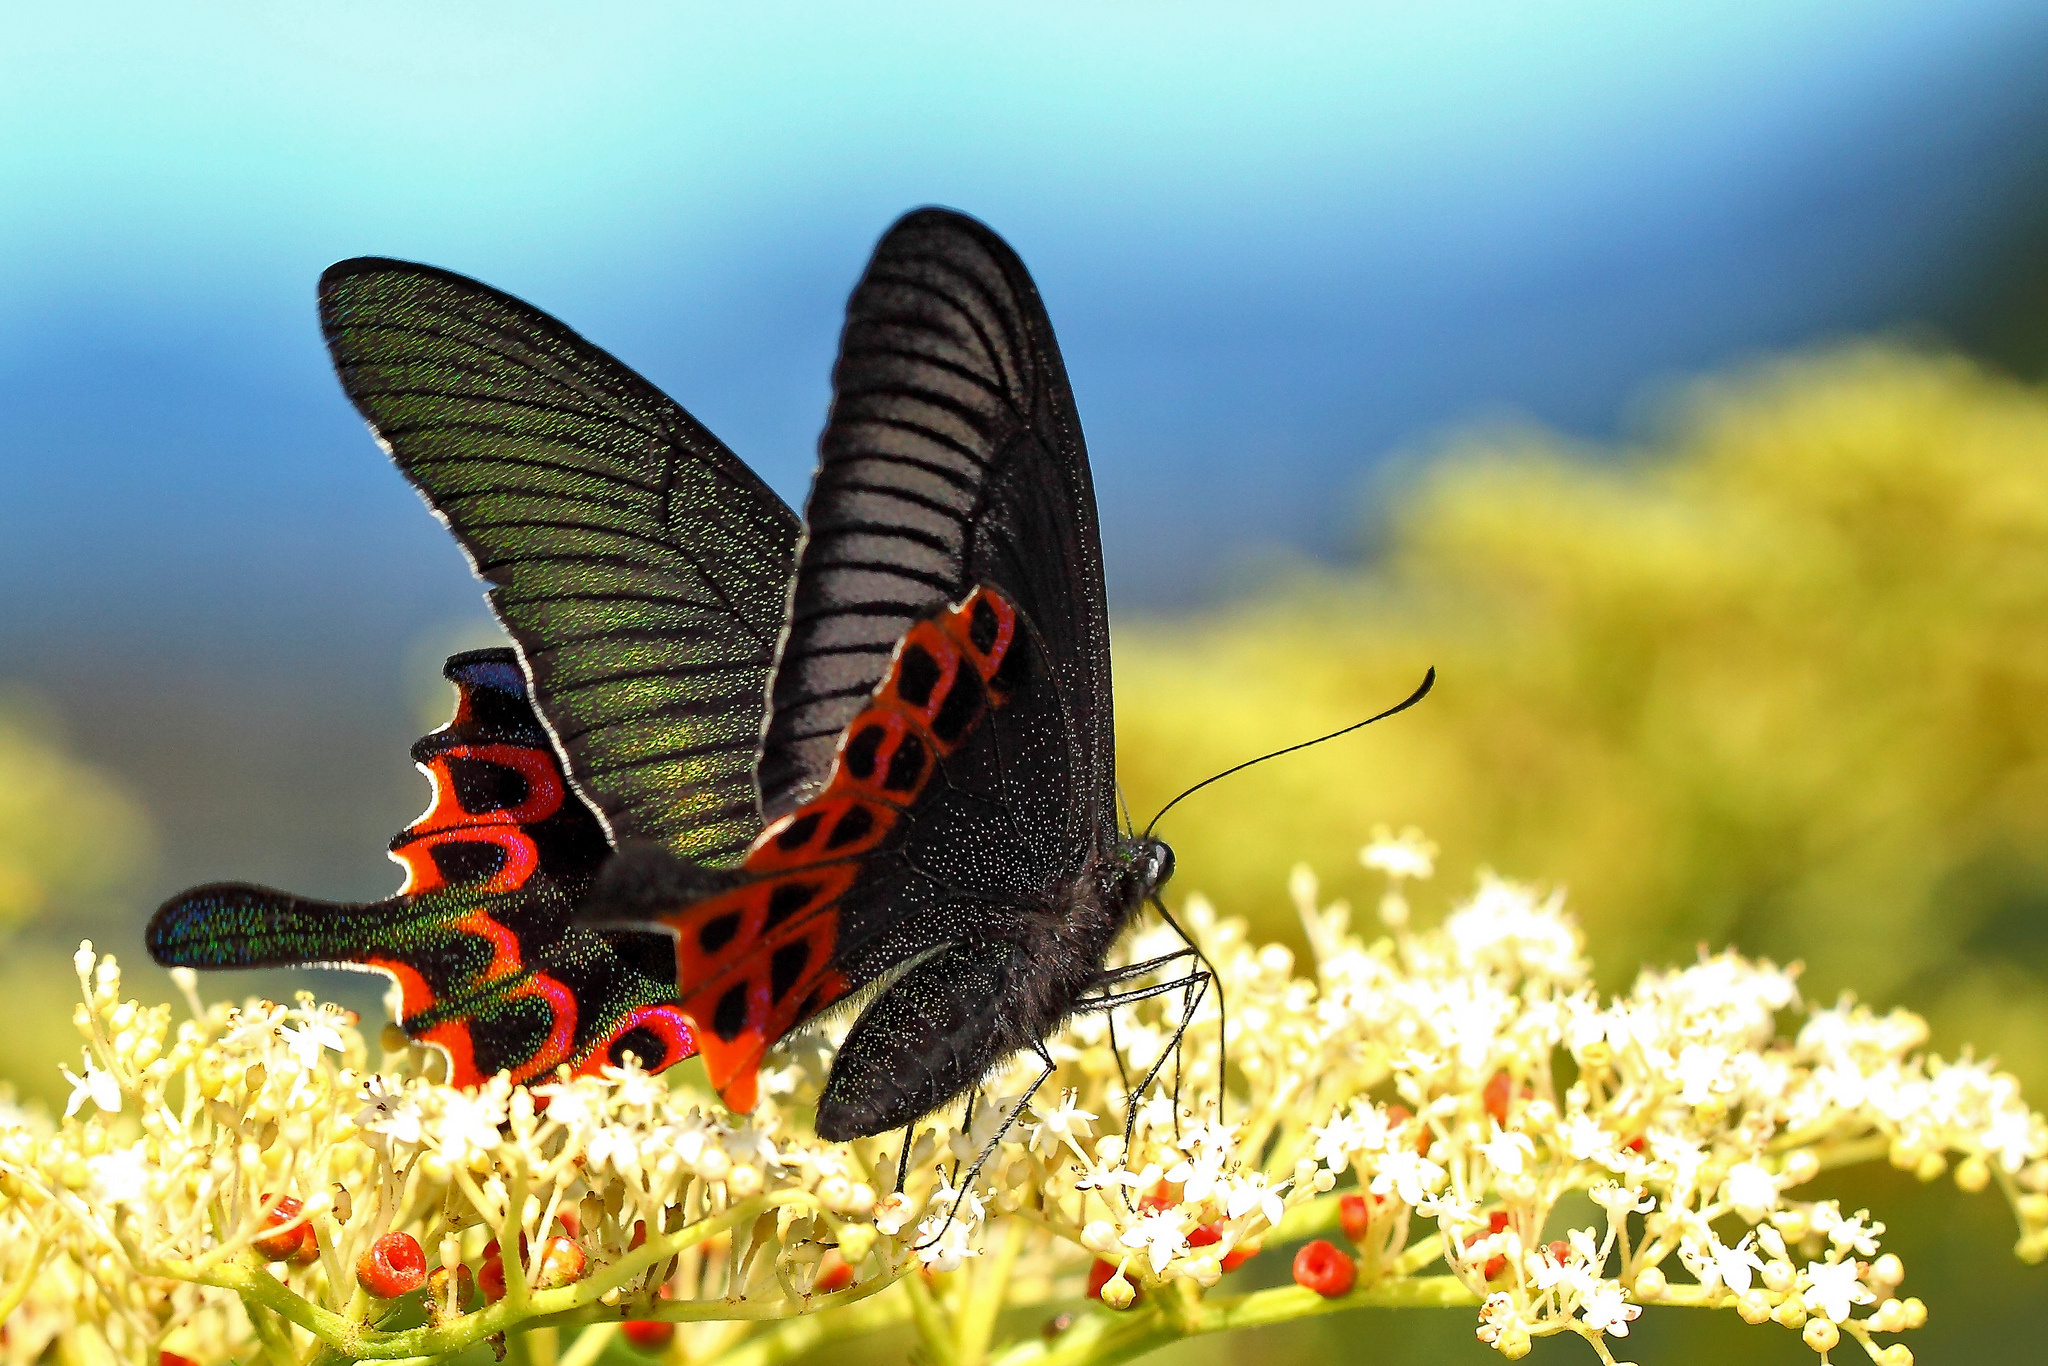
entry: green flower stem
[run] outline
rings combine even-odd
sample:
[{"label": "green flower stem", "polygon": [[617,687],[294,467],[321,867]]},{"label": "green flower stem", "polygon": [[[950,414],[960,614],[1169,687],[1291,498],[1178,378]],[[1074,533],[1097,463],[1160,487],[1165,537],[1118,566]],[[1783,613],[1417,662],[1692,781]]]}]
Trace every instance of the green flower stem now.
[{"label": "green flower stem", "polygon": [[906,1293],[792,1318],[776,1323],[729,1351],[717,1356],[718,1366],[778,1366],[804,1356],[829,1337],[838,1340],[895,1326],[910,1317],[907,1282],[918,1278],[906,1278]]},{"label": "green flower stem", "polygon": [[296,1366],[297,1355],[288,1332],[273,1314],[252,1304],[248,1309],[248,1316],[267,1357],[276,1366]]},{"label": "green flower stem", "polygon": [[23,1302],[44,1268],[45,1259],[50,1247],[50,1238],[46,1234],[39,1237],[29,1257],[23,1274],[17,1283],[7,1288],[6,1292],[0,1295],[0,1323],[4,1323]]},{"label": "green flower stem", "polygon": [[913,1269],[912,1274],[900,1277],[909,1306],[911,1320],[932,1366],[955,1366],[953,1355],[953,1341],[932,1291],[918,1270]]},{"label": "green flower stem", "polygon": [[593,1366],[620,1329],[616,1322],[599,1322],[584,1328],[567,1350],[561,1353],[557,1366]]},{"label": "green flower stem", "polygon": [[1480,1299],[1453,1276],[1388,1281],[1330,1300],[1299,1286],[1284,1286],[1243,1296],[1201,1301],[1171,1315],[1155,1307],[1120,1313],[1102,1307],[1085,1316],[1052,1343],[1026,1341],[995,1357],[993,1366],[1114,1366],[1186,1337],[1286,1322],[1363,1307],[1472,1307]]},{"label": "green flower stem", "polygon": [[[530,1293],[515,1301],[508,1267],[508,1295],[497,1303],[443,1325],[430,1324],[391,1333],[370,1329],[300,1297],[250,1258],[198,1271],[189,1264],[171,1264],[149,1273],[234,1290],[253,1308],[267,1309],[308,1330],[348,1360],[444,1356],[511,1329],[576,1322],[578,1310],[586,1321],[597,1319],[601,1295],[633,1281],[658,1262],[783,1204],[809,1203],[812,1197],[802,1191],[785,1191],[747,1201],[672,1234],[649,1239],[643,1246],[585,1279],[563,1287]],[[878,1277],[867,1286],[855,1286],[800,1306],[739,1301],[666,1302],[644,1316],[672,1321],[772,1319],[803,1313],[830,1303],[846,1303],[879,1290],[886,1281]]]},{"label": "green flower stem", "polygon": [[1005,1303],[1014,1266],[1023,1244],[1027,1228],[1020,1220],[1005,1220],[999,1243],[985,1266],[979,1269],[955,1315],[955,1360],[963,1366],[978,1366],[987,1356],[998,1316]]}]

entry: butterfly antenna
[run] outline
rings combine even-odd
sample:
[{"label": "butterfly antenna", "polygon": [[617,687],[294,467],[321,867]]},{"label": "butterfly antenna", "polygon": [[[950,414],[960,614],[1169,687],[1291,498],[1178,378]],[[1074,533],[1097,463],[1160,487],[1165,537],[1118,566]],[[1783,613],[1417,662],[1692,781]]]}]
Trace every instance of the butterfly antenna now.
[{"label": "butterfly antenna", "polygon": [[1329,741],[1404,711],[1421,701],[1432,690],[1436,671],[1431,667],[1417,689],[1402,702],[1384,711],[1325,735],[1276,750],[1245,761],[1196,783],[1173,798],[1154,816],[1146,828],[1143,839],[1149,840],[1160,819],[1183,800],[1210,785],[1260,763]]}]

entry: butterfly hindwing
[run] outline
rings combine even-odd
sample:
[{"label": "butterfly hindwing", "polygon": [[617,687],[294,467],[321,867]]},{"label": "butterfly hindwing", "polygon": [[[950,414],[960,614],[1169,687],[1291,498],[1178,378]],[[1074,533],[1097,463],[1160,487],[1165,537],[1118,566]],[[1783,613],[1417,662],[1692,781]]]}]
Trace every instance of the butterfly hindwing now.
[{"label": "butterfly hindwing", "polygon": [[404,889],[388,901],[366,904],[329,903],[244,884],[217,884],[187,892],[159,909],[148,930],[148,947],[158,963],[193,967],[342,966],[382,971],[399,985],[400,1023],[411,1036],[447,1052],[452,1082],[470,1086],[501,1070],[525,1081],[566,1063],[580,1071],[619,1061],[628,1046],[646,1067],[662,1067],[695,1051],[687,1022],[677,1011],[666,971],[667,943],[655,935],[592,933],[573,924],[575,904],[610,851],[602,828],[568,783],[526,698],[524,679],[510,650],[487,650],[452,657],[445,671],[459,691],[455,718],[414,745],[414,758],[433,784],[428,809],[392,842],[393,857],[407,870]]},{"label": "butterfly hindwing", "polygon": [[889,965],[860,950],[889,925],[915,925],[906,914],[904,849],[919,823],[947,798],[950,768],[998,711],[1029,690],[1034,647],[1014,606],[998,590],[984,587],[911,626],[892,653],[888,670],[842,734],[824,790],[763,830],[744,862],[741,883],[668,918],[675,929],[678,979],[711,1079],[731,1106],[744,1111],[753,1105],[755,1070],[772,1042]]},{"label": "butterfly hindwing", "polygon": [[522,656],[538,705],[577,785],[617,840],[645,837],[710,866],[736,864],[761,824],[754,777],[764,698],[800,529],[792,512],[714,436],[645,380],[550,316],[471,279],[412,263],[364,257],[330,267],[319,286],[322,324],[344,387],[399,466],[460,540]]}]

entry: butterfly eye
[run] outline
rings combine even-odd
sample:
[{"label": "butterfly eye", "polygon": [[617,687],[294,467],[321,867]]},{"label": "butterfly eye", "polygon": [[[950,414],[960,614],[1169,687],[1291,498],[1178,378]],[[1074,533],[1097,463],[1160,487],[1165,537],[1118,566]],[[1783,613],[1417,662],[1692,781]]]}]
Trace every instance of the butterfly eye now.
[{"label": "butterfly eye", "polygon": [[1154,841],[1146,856],[1145,882],[1147,895],[1156,891],[1170,880],[1175,868],[1175,858],[1171,847],[1162,841]]}]

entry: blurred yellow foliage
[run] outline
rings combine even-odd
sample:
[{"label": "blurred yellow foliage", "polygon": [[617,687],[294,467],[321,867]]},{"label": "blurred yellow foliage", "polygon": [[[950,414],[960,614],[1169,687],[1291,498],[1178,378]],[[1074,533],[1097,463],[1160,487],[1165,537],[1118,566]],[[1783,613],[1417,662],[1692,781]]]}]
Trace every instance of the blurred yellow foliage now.
[{"label": "blurred yellow foliage", "polygon": [[137,805],[107,778],[68,754],[54,738],[55,726],[42,709],[24,697],[0,697],[0,931],[9,930],[55,909],[71,914],[116,909],[126,917],[133,909],[112,899],[133,890],[132,881],[149,846],[148,822]]},{"label": "blurred yellow foliage", "polygon": [[1456,446],[1398,497],[1383,553],[1362,572],[1305,577],[1220,613],[1178,622],[1124,623],[1116,639],[1122,778],[1140,821],[1183,784],[1264,750],[1330,730],[1398,701],[1433,663],[1441,675],[1434,696],[1401,718],[1233,778],[1178,808],[1161,832],[1180,853],[1179,889],[1203,889],[1235,913],[1275,908],[1271,889],[1294,859],[1308,858],[1332,885],[1372,886],[1354,852],[1375,823],[1418,824],[1443,845],[1441,892],[1463,891],[1477,867],[1566,886],[1605,963],[1690,959],[1700,941],[1807,964],[1806,991],[1826,1001],[1848,985],[1883,1003],[1906,999],[1935,1018],[1938,1046],[1973,1038],[2039,1086],[2048,1081],[2048,394],[1949,357],[1874,346],[1785,361],[1693,389],[1662,436],[1642,449],[1593,454],[1534,433]]}]

